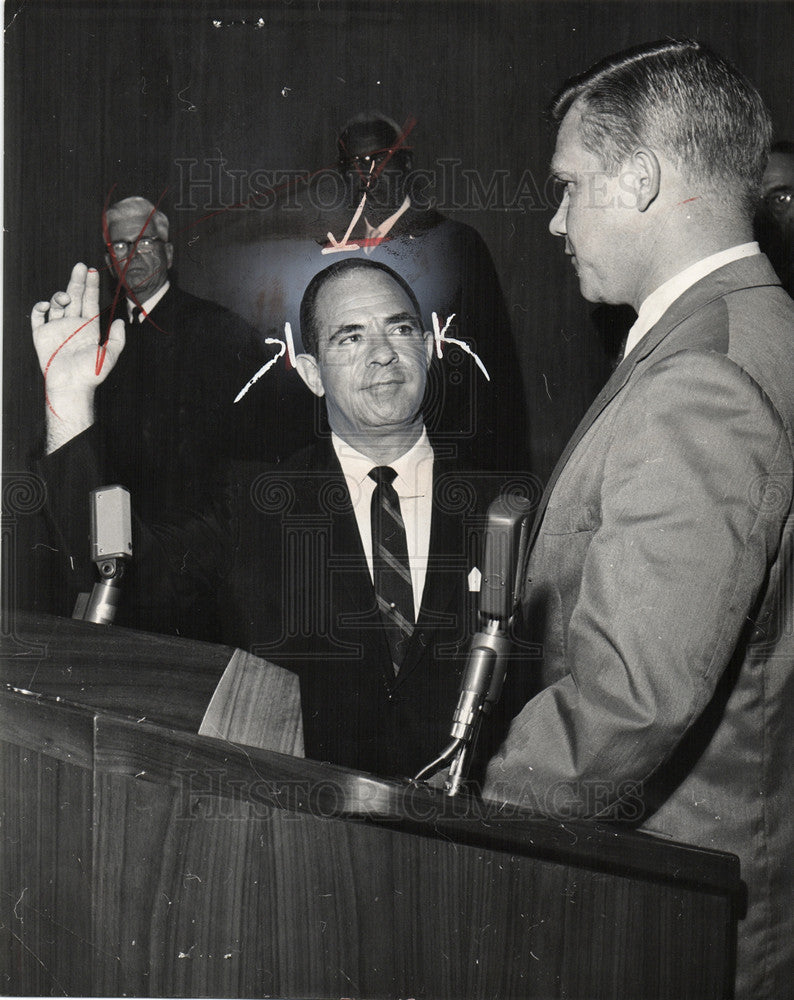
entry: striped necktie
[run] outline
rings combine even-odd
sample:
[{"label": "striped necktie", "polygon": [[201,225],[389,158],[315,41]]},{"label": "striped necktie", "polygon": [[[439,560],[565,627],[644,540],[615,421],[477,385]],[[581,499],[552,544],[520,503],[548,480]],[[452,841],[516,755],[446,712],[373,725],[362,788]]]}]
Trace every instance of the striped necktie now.
[{"label": "striped necktie", "polygon": [[372,469],[368,475],[377,483],[371,499],[371,516],[374,584],[377,601],[391,654],[395,674],[399,671],[414,627],[414,603],[405,529],[397,493],[392,484],[397,472],[390,467],[379,466]]}]

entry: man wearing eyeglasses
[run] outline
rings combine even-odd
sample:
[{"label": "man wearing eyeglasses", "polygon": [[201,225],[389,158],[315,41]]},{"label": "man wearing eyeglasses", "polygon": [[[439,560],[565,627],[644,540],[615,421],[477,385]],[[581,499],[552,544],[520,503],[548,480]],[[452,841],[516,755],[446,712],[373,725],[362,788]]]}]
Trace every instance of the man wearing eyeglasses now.
[{"label": "man wearing eyeglasses", "polygon": [[[112,311],[102,323],[105,337],[113,317],[125,320],[127,344],[117,364],[97,393],[95,434],[105,480],[127,486],[143,517],[175,521],[200,504],[228,457],[275,459],[280,453],[276,437],[276,392],[273,380],[263,380],[237,405],[234,398],[274,351],[262,345],[259,334],[231,311],[181,290],[169,277],[174,258],[167,217],[143,197],[129,197],[107,208],[103,221],[105,261],[118,282]],[[157,630],[198,632],[205,638],[215,638],[215,626],[202,608],[195,608],[182,622],[152,621],[148,613],[130,623]]]},{"label": "man wearing eyeglasses", "polygon": [[275,350],[264,345],[260,334],[230,310],[182,290],[170,279],[175,250],[169,239],[169,219],[150,202],[142,197],[129,197],[108,208],[104,216],[105,260],[118,282],[112,317],[125,320],[128,341],[121,359],[97,396],[97,414],[108,472],[129,488],[140,511],[159,518],[195,505],[218,464],[231,457],[274,460],[294,448],[283,438],[285,422],[276,420],[278,393],[274,374],[258,383],[235,405],[237,395]]},{"label": "man wearing eyeglasses", "polygon": [[117,203],[108,209],[104,216],[107,229],[107,250],[104,260],[118,278],[120,289],[125,292],[130,319],[135,308],[147,316],[170,288],[168,272],[173,262],[173,246],[169,241],[169,226],[167,217],[144,198],[131,197]]}]

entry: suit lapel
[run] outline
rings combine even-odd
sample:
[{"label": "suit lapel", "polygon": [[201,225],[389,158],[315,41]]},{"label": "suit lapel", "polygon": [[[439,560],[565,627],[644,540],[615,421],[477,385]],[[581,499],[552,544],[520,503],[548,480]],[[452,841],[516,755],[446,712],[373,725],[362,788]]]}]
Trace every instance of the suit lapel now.
[{"label": "suit lapel", "polygon": [[[376,605],[372,582],[348,488],[330,438],[321,440],[314,449],[302,501],[302,507],[308,513],[331,520],[328,555],[333,565],[343,567],[342,571],[334,574],[331,585],[333,589],[340,586],[349,593],[351,605],[358,609],[368,609]],[[338,603],[334,601],[331,593],[332,606]]]},{"label": "suit lapel", "polygon": [[636,362],[632,362],[633,351],[630,356],[622,361],[591,405],[564,449],[546,485],[535,516],[526,553],[527,558],[536,538],[551,494],[570,456],[590,427],[604,409],[625,384],[634,368]]},{"label": "suit lapel", "polygon": [[780,285],[765,255],[756,255],[730,263],[706,276],[688,289],[677,299],[620,364],[589,408],[560,457],[545,488],[533,524],[524,564],[524,571],[532,547],[539,531],[551,494],[570,456],[599,415],[624,386],[639,363],[653,353],[675,328],[701,308],[735,290],[762,285]]},{"label": "suit lapel", "polygon": [[385,634],[382,627],[371,577],[346,481],[331,441],[327,438],[320,441],[310,452],[299,500],[299,512],[307,517],[307,521],[326,525],[327,548],[325,556],[325,577],[328,588],[328,612],[334,633],[340,625],[351,638],[354,631],[361,646],[364,659],[371,662],[371,669],[380,671],[386,687],[391,688],[395,681]]}]

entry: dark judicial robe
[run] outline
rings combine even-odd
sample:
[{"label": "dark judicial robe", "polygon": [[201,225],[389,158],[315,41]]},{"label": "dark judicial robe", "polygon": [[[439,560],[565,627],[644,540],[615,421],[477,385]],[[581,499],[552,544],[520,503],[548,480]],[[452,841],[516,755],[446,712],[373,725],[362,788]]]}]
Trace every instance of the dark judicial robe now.
[{"label": "dark judicial robe", "polygon": [[[257,332],[234,313],[214,303],[186,293],[173,284],[142,322],[128,322],[126,300],[118,303],[117,315],[126,321],[126,344],[115,366],[97,392],[96,403],[99,465],[103,484],[117,483],[129,489],[136,512],[146,521],[181,523],[187,510],[201,508],[223,480],[229,459],[254,458],[274,460],[291,449],[290,422],[281,419],[283,365],[274,367],[235,405],[237,394],[274,353]],[[216,613],[206,599],[199,598],[176,609],[141,608],[128,616],[128,625],[217,641],[220,636]]]},{"label": "dark judicial robe", "polygon": [[[208,486],[212,487],[229,458],[277,458],[275,416],[262,401],[274,384],[266,378],[252,388],[239,404],[233,404],[237,394],[274,351],[265,348],[258,333],[235,314],[217,304],[186,293],[173,284],[142,322],[127,322],[126,300],[120,301],[117,313],[126,323],[126,344],[115,366],[97,392],[96,403],[102,469],[106,479],[128,487],[141,517],[163,519],[199,503]],[[272,427],[261,426],[267,416]]]}]

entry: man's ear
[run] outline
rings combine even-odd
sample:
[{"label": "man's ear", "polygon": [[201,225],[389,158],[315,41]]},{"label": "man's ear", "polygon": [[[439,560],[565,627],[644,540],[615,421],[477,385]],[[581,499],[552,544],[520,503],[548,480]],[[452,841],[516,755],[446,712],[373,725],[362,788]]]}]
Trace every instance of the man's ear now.
[{"label": "man's ear", "polygon": [[647,147],[638,147],[630,157],[629,168],[632,178],[631,183],[636,199],[636,208],[641,212],[645,212],[658,196],[661,182],[661,166],[655,153]]},{"label": "man's ear", "polygon": [[427,363],[427,368],[429,368],[433,357],[435,345],[435,339],[433,333],[430,331],[424,331],[425,348]]},{"label": "man's ear", "polygon": [[174,251],[172,243],[168,242],[164,243],[165,256],[166,254],[167,267],[170,269],[172,266]]},{"label": "man's ear", "polygon": [[313,355],[303,353],[296,356],[295,361],[295,366],[298,373],[301,378],[308,387],[316,396],[320,397],[324,396],[325,392],[317,360]]}]

